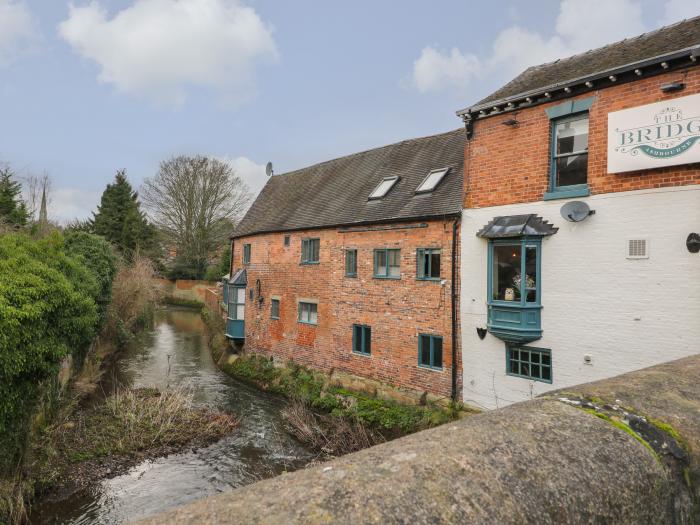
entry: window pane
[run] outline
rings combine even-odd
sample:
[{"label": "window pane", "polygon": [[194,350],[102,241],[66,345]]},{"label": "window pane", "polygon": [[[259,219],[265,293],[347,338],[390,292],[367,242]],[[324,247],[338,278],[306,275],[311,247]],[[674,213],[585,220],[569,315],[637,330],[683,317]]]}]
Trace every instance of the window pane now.
[{"label": "window pane", "polygon": [[309,245],[308,240],[302,240],[302,261],[304,262],[308,261],[308,247]]},{"label": "window pane", "polygon": [[557,123],[555,126],[556,144],[556,155],[566,154],[567,153],[587,151],[588,147],[588,136],[589,122],[587,116],[577,120]]},{"label": "window pane", "polygon": [[416,253],[417,261],[417,277],[420,278],[427,276],[428,266],[427,268],[428,258],[426,251],[422,249],[418,249]]},{"label": "window pane", "polygon": [[279,301],[274,299],[271,302],[271,316],[276,318],[279,317]]},{"label": "window pane", "polygon": [[320,239],[313,239],[311,245],[312,243],[312,261],[317,263],[320,259]]},{"label": "window pane", "polygon": [[556,161],[556,182],[557,186],[566,186],[587,183],[587,175],[588,153],[558,158]]},{"label": "window pane", "polygon": [[365,353],[370,354],[371,352],[371,328],[369,327],[364,327],[363,332],[364,330],[364,349],[363,349]]},{"label": "window pane", "polygon": [[509,367],[510,365],[509,371],[510,373],[514,373],[517,374],[518,372],[518,363],[516,360],[512,360],[512,358],[509,362]]},{"label": "window pane", "polygon": [[433,355],[432,366],[437,367],[442,367],[442,356],[443,352],[442,343],[443,343],[442,338],[438,337],[432,338],[433,348]]},{"label": "window pane", "polygon": [[448,171],[447,169],[440,169],[442,170],[437,170],[430,173],[417,189],[416,192],[432,191]]},{"label": "window pane", "polygon": [[537,298],[536,296],[537,274],[537,246],[526,246],[525,251],[526,255],[526,259],[525,263],[526,267],[526,277],[524,285],[525,286],[526,302],[536,302]]},{"label": "window pane", "polygon": [[543,367],[542,370],[542,379],[546,380],[551,381],[551,369],[548,367]]},{"label": "window pane", "polygon": [[420,349],[419,356],[419,364],[429,366],[430,364],[430,337],[423,335],[419,335],[419,345]]},{"label": "window pane", "polygon": [[236,302],[239,303],[245,303],[245,288],[242,288],[238,287],[240,288],[235,288],[236,292]]},{"label": "window pane", "polygon": [[346,275],[355,275],[357,271],[356,268],[356,250],[346,250]]},{"label": "window pane", "polygon": [[540,369],[540,365],[536,364],[532,364],[531,367],[531,373],[533,378],[541,378]]},{"label": "window pane", "polygon": [[389,277],[400,277],[400,250],[388,250],[389,270]]},{"label": "window pane", "polygon": [[361,348],[362,332],[360,325],[353,325],[353,352],[361,352]]},{"label": "window pane", "polygon": [[392,187],[398,179],[398,177],[391,177],[393,178],[384,179],[376,188],[370,195],[369,198],[380,198],[384,196]]},{"label": "window pane", "polygon": [[550,355],[546,354],[542,354],[541,359],[543,364],[549,366],[551,365],[551,360]]},{"label": "window pane", "polygon": [[387,254],[385,250],[375,251],[375,275],[386,276],[387,274],[387,263],[386,265]]},{"label": "window pane", "polygon": [[238,320],[244,320],[245,316],[245,305],[243,304],[239,304],[236,308],[236,317],[234,317]]},{"label": "window pane", "polygon": [[440,278],[440,261],[441,257],[440,250],[432,250],[430,257],[430,277],[435,278]]},{"label": "window pane", "polygon": [[315,324],[316,324],[318,319],[317,310],[317,305],[315,304],[310,304],[309,307],[309,322]]},{"label": "window pane", "polygon": [[520,301],[520,287],[521,249],[520,245],[493,245],[493,288],[492,292],[494,300],[513,301]]}]

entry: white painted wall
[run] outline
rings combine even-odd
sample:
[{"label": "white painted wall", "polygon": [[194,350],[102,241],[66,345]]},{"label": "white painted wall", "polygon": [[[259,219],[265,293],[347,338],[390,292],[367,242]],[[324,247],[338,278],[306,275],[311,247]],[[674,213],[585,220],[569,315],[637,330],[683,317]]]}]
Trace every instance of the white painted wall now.
[{"label": "white painted wall", "polygon": [[[565,200],[463,210],[461,269],[461,318],[464,385],[463,398],[466,403],[489,409],[528,399],[549,390],[605,378],[700,352],[700,254],[690,254],[685,245],[689,232],[700,232],[700,186],[687,186],[597,195],[583,199],[597,212],[581,223],[571,223],[561,218],[559,211]],[[487,240],[476,237],[476,232],[494,216],[536,213],[559,228],[558,233],[544,239],[542,249],[542,319],[543,337],[529,345],[552,350],[553,383],[549,384],[506,375],[505,343],[488,333],[484,341],[477,338],[476,327],[487,327]],[[627,259],[627,241],[632,238],[648,239],[649,259]],[[583,364],[586,353],[592,357],[592,365]]]}]

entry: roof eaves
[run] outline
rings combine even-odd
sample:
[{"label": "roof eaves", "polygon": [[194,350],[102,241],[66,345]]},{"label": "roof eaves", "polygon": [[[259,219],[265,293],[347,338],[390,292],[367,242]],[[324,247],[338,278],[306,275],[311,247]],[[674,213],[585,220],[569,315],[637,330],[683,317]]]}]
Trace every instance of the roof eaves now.
[{"label": "roof eaves", "polygon": [[[570,97],[596,89],[600,89],[636,80],[643,76],[648,77],[683,67],[698,65],[698,59],[700,55],[700,44],[690,47],[612,68],[581,77],[567,80],[500,99],[479,104],[457,111],[456,114],[464,120],[487,117]],[[627,79],[618,79],[617,76],[630,72],[634,75]],[[649,68],[654,66],[661,66],[655,70],[645,72],[642,68]],[[602,79],[607,80],[602,84],[594,84]],[[675,60],[674,64],[667,63]]]},{"label": "roof eaves", "polygon": [[421,221],[424,220],[435,220],[446,217],[455,217],[461,215],[461,210],[455,210],[446,212],[433,214],[407,217],[398,217],[386,219],[350,222],[322,225],[297,227],[293,228],[282,228],[264,229],[246,232],[239,234],[234,233],[230,238],[231,240],[256,235],[278,233],[293,232],[309,230],[331,229],[344,227],[374,225]]}]

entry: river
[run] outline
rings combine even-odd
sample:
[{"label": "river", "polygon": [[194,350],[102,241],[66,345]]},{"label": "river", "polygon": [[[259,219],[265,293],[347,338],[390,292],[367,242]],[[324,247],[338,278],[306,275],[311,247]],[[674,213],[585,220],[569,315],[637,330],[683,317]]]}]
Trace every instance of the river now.
[{"label": "river", "polygon": [[85,493],[78,493],[63,501],[45,501],[35,505],[30,516],[32,524],[109,524],[126,522],[198,499],[302,467],[313,459],[313,454],[284,431],[280,413],[284,401],[231,378],[216,367],[207,348],[202,319],[196,310],[168,308],[157,312],[153,328],[140,336],[136,342],[123,352],[110,370],[108,384],[116,382],[134,387],[192,385],[195,403],[235,414],[239,419],[239,427],[229,436],[208,447],[176,454],[140,464],[124,475],[105,480]]}]

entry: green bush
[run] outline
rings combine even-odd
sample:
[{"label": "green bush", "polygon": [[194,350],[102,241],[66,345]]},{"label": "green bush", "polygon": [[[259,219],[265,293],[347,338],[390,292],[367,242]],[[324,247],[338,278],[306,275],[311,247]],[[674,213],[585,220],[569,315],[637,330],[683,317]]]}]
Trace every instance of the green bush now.
[{"label": "green bush", "polygon": [[97,303],[103,291],[94,273],[85,264],[85,257],[73,258],[66,253],[66,245],[62,236],[56,232],[43,239],[35,241],[25,235],[13,234],[0,237],[0,473],[10,471],[16,466],[26,428],[41,382],[54,377],[63,358],[72,353],[78,360],[95,336],[100,322]]},{"label": "green bush", "polygon": [[102,237],[81,231],[74,231],[66,234],[65,239],[66,252],[90,270],[97,281],[99,290],[96,300],[99,309],[100,321],[103,321],[111,298],[112,285],[116,272],[116,258],[109,243]]}]

